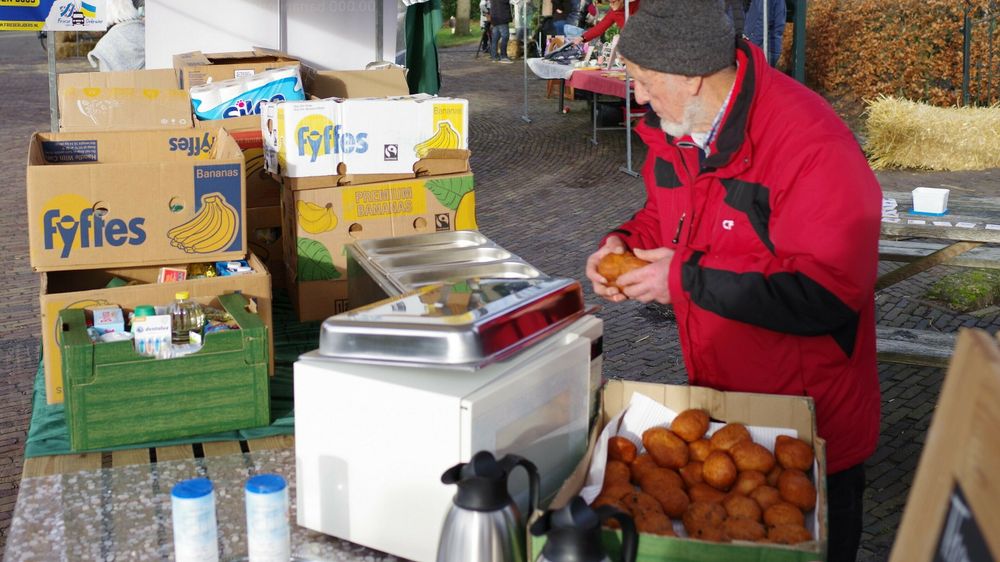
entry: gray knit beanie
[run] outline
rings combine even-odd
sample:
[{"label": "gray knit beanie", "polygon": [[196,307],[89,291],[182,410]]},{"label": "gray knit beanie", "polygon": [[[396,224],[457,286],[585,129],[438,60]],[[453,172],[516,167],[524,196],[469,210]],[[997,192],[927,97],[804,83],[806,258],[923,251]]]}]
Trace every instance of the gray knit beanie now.
[{"label": "gray knit beanie", "polygon": [[617,49],[626,59],[645,68],[665,73],[689,76],[703,76],[708,75],[733,64],[735,59],[735,39],[733,23],[725,9],[723,0],[642,0],[640,7],[635,14],[630,17],[621,34]]}]

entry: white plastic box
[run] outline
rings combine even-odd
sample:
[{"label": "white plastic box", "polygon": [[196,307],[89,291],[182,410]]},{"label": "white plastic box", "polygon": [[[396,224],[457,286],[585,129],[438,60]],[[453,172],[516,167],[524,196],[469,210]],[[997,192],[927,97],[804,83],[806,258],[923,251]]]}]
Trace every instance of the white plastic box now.
[{"label": "white plastic box", "polygon": [[939,215],[946,214],[948,207],[948,198],[950,190],[942,188],[918,187],[912,190],[912,194],[913,212],[917,213]]}]

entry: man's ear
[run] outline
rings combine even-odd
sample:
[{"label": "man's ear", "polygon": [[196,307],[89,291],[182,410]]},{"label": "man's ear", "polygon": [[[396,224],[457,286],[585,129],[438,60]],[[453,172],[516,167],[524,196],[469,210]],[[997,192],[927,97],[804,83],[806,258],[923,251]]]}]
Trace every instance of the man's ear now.
[{"label": "man's ear", "polygon": [[691,76],[689,77],[684,77],[684,86],[690,96],[698,96],[704,84],[704,77],[700,76]]}]

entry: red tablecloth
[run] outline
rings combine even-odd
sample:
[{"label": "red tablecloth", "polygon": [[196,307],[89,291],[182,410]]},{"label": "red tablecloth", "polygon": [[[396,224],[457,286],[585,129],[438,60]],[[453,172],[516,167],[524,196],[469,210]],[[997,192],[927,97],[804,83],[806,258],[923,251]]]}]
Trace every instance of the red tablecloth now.
[{"label": "red tablecloth", "polygon": [[625,75],[624,71],[590,70],[574,70],[566,83],[575,89],[593,92],[600,94],[618,97],[624,99],[626,95]]}]

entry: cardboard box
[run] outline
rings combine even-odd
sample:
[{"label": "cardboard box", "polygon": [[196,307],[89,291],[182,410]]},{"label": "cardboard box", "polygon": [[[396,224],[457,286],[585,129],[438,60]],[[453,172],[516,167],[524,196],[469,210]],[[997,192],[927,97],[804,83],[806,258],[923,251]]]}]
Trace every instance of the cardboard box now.
[{"label": "cardboard box", "polygon": [[422,233],[476,228],[473,175],[468,173],[449,176],[422,178],[378,184],[334,187],[306,190],[282,190],[282,210],[284,253],[288,282],[300,320],[319,320],[346,309],[347,285],[347,261],[344,246],[356,240],[392,237]]},{"label": "cardboard box", "polygon": [[193,127],[190,99],[186,91],[178,88],[174,72],[168,69],[120,72],[99,72],[58,74],[59,132],[162,129],[184,129]]},{"label": "cardboard box", "polygon": [[432,150],[468,149],[468,102],[463,99],[418,95],[395,98],[336,98],[263,104],[261,113],[264,138],[266,167],[269,172],[288,177],[332,176],[344,173],[357,174],[406,174],[414,172],[414,165]]},{"label": "cardboard box", "polygon": [[[222,124],[233,137],[242,150],[245,161],[246,195],[246,205],[248,209],[263,207],[275,207],[280,206],[280,185],[264,168],[263,139],[259,126],[248,130],[233,130],[227,120],[222,120]],[[255,124],[259,125],[259,118]]]},{"label": "cardboard box", "polygon": [[61,331],[60,346],[64,358],[63,378],[66,391],[65,412],[71,450],[80,451],[262,426],[270,424],[267,338],[270,329],[256,313],[247,310],[248,300],[240,294],[230,293],[209,298],[196,298],[204,304],[223,308],[233,316],[240,329],[206,333],[201,350],[187,356],[165,359],[146,357],[136,352],[131,341],[93,343],[87,333],[84,310],[68,309],[59,313]]},{"label": "cardboard box", "polygon": [[[586,454],[550,504],[548,509],[557,509],[564,506],[579,493],[585,483],[598,434],[611,419],[627,407],[633,393],[640,393],[678,412],[691,408],[705,409],[715,420],[762,426],[796,429],[799,438],[813,445],[816,455],[816,472],[813,476],[817,490],[816,523],[819,528],[818,540],[801,546],[791,546],[747,543],[718,543],[701,540],[641,534],[638,544],[637,562],[699,562],[745,560],[772,562],[809,562],[825,560],[827,536],[827,517],[825,443],[816,432],[814,406],[811,398],[805,397],[729,392],[694,386],[668,385],[612,380],[606,384],[602,393],[603,405]],[[530,559],[536,559],[544,545],[544,539],[528,535]],[[615,532],[606,529],[604,544],[620,546],[620,540]]]},{"label": "cardboard box", "polygon": [[355,98],[404,96],[409,94],[409,89],[406,81],[404,69],[392,67],[380,69],[345,71],[319,71],[312,74],[308,93],[319,99],[334,98]]},{"label": "cardboard box", "polygon": [[247,218],[248,244],[251,252],[260,258],[270,272],[273,272],[271,282],[273,288],[285,288],[285,268],[283,256],[282,224],[281,209],[280,204],[269,207],[257,207],[247,209]]},{"label": "cardboard box", "polygon": [[232,79],[286,66],[300,66],[299,60],[286,54],[268,49],[256,47],[250,51],[206,54],[200,51],[196,51],[174,55],[173,64],[178,85],[184,89],[210,82]]},{"label": "cardboard box", "polygon": [[[227,292],[238,291],[255,300],[258,314],[269,328],[267,337],[272,338],[271,291],[270,275],[261,261],[251,254],[248,259],[255,272],[248,275],[194,279],[160,284],[156,283],[159,266],[41,273],[40,280],[41,333],[47,404],[63,402],[62,361],[58,340],[60,333],[57,321],[60,310],[117,305],[129,310],[141,304],[166,305],[173,301],[175,292],[188,291],[193,299],[216,296]],[[109,287],[109,282],[115,279],[138,284]],[[273,341],[269,345],[271,351],[270,356],[273,362]]]},{"label": "cardboard box", "polygon": [[236,141],[222,129],[213,134],[194,129],[187,131],[97,132],[89,133],[35,133],[30,142],[27,172],[28,221],[31,265],[37,271],[46,271],[141,265],[153,263],[160,265],[241,258],[246,254],[244,156]]},{"label": "cardboard box", "polygon": [[945,379],[891,554],[890,562],[911,562],[965,560],[995,560],[1000,558],[1000,492],[995,471],[1000,464],[1000,446],[996,430],[1000,423],[1000,346],[986,331],[963,329],[959,335],[954,354]]}]

